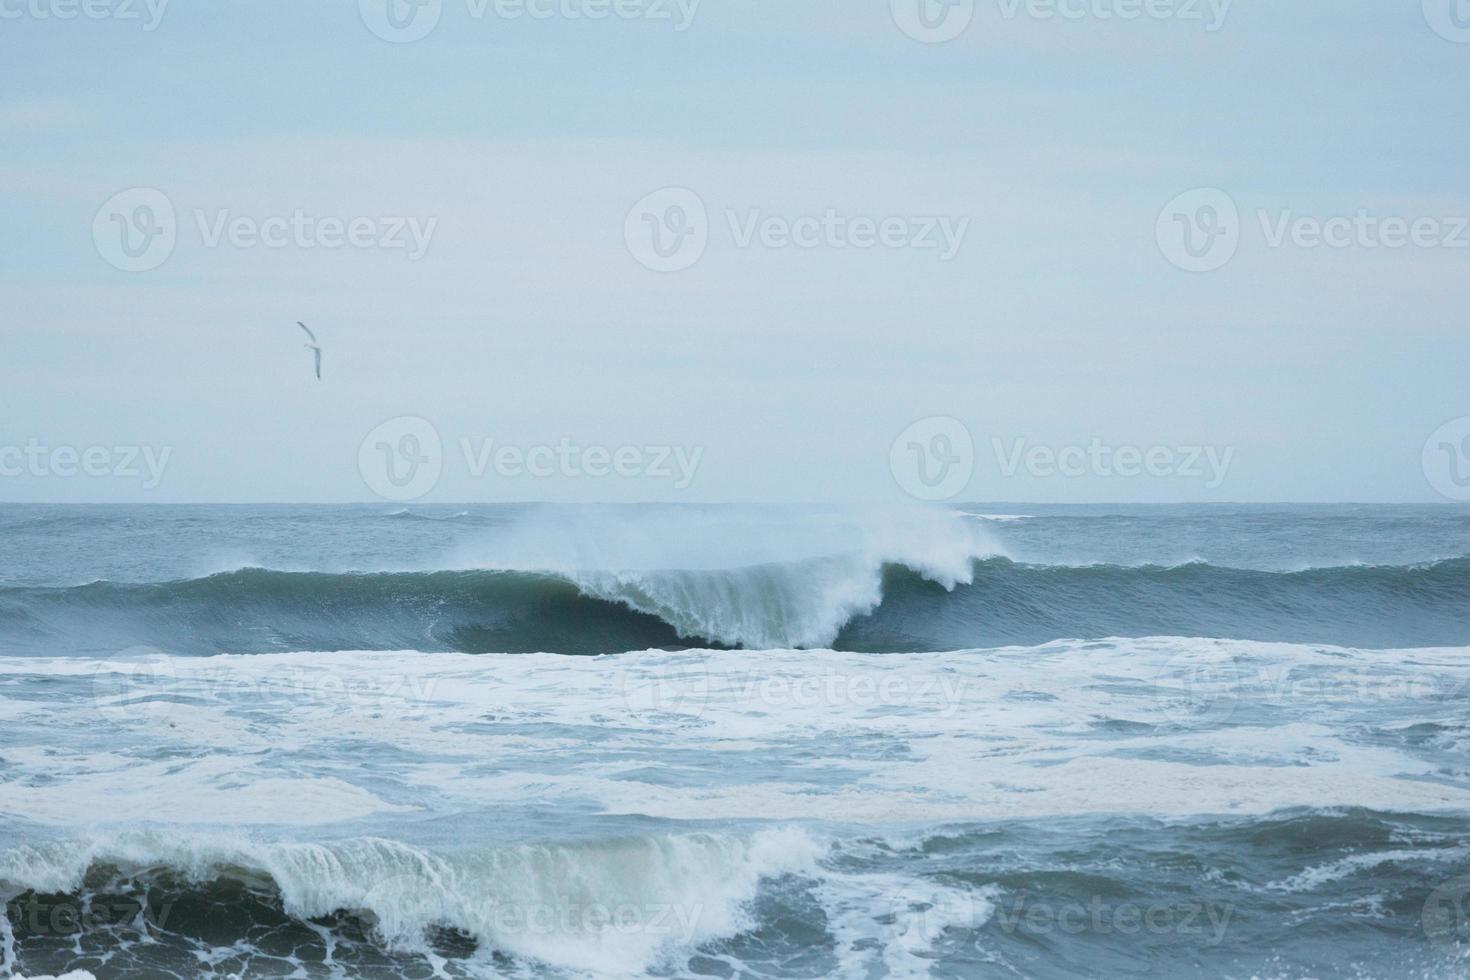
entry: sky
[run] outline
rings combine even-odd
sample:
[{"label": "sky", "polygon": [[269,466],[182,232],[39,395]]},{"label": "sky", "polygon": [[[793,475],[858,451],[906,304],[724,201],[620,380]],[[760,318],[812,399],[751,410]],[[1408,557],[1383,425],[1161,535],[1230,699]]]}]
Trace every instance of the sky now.
[{"label": "sky", "polygon": [[312,502],[683,501],[1438,501],[1470,498],[1470,3],[1465,0],[601,0],[0,0],[0,501]]}]

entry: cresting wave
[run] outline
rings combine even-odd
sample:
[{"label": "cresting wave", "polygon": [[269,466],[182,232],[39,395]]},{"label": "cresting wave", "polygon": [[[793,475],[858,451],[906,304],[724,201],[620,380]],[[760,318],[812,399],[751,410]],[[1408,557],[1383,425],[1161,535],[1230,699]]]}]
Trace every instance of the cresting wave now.
[{"label": "cresting wave", "polygon": [[[0,856],[0,891],[9,906],[26,909],[15,897],[103,893],[173,893],[168,907],[145,897],[136,914],[162,931],[182,925],[190,910],[174,908],[180,899],[200,905],[233,905],[237,915],[258,904],[257,917],[275,898],[281,914],[299,922],[324,921],[345,912],[357,916],[363,936],[388,952],[434,956],[448,947],[463,954],[476,949],[573,970],[612,976],[639,975],[672,953],[735,934],[750,924],[746,911],[764,877],[814,871],[823,849],[802,830],[784,829],[750,833],[675,833],[564,843],[525,843],[446,853],[385,839],[357,838],[331,843],[266,843],[238,838],[135,829],[100,838],[82,847],[72,843],[21,847]],[[0,965],[15,962],[14,948],[0,949]]]},{"label": "cresting wave", "polygon": [[869,652],[936,651],[1014,644],[1031,645],[1072,637],[1186,635],[1369,647],[1460,645],[1470,643],[1470,557],[1412,566],[1359,566],[1283,572],[1225,568],[1199,563],[1172,567],[1042,566],[961,554],[942,562],[895,562],[853,554],[725,569],[583,572],[492,570],[374,573],[287,572],[253,568],[182,581],[151,584],[93,583],[72,588],[0,588],[0,645],[5,653],[109,652],[146,645],[174,654],[255,653],[308,649],[600,654],[640,649],[715,645],[753,649],[826,648]]},{"label": "cresting wave", "polygon": [[[1316,977],[1330,955],[1363,978],[1462,976],[1467,955],[1453,940],[1461,927],[1445,904],[1465,875],[1464,819],[1332,808],[1287,810],[1265,818],[1165,821],[1139,816],[845,834],[823,841],[800,829],[652,834],[564,843],[521,844],[450,853],[369,837],[325,843],[265,842],[134,829],[82,843],[26,846],[0,857],[0,974],[32,976],[89,962],[79,945],[105,938],[110,975],[190,978],[198,976],[591,977],[718,975],[843,978],[1014,975],[1060,978],[1138,972],[1138,936],[1154,938],[1147,963],[1160,975]],[[58,932],[48,924],[57,908],[90,908],[86,933]],[[222,916],[236,931],[220,934]],[[1079,828],[1098,835],[1079,842]]]}]

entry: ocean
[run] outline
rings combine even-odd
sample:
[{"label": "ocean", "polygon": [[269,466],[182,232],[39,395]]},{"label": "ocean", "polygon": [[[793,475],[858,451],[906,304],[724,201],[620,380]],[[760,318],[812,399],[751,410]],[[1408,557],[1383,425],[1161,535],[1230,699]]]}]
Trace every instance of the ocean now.
[{"label": "ocean", "polygon": [[960,506],[929,509],[713,506],[5,506],[0,517],[0,977],[152,978],[711,977],[1023,977],[1432,978],[1470,976],[1470,509],[1454,506]]}]

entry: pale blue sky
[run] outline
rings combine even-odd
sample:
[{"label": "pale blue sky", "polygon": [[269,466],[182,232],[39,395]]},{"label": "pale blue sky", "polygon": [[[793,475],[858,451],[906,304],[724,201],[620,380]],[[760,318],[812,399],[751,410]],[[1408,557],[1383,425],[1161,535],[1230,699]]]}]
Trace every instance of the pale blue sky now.
[{"label": "pale blue sky", "polygon": [[[1101,19],[1122,0],[1086,0],[1077,19],[1042,19],[1006,0],[980,0],[969,28],[947,44],[923,44],[900,30],[888,0],[702,0],[684,32],[666,20],[472,17],[469,0],[444,0],[439,25],[423,40],[396,45],[374,35],[354,0],[170,1],[151,32],[147,2],[91,0],[102,19],[44,17],[69,0],[0,0],[0,386],[0,446],[169,448],[160,485],[127,476],[0,475],[0,500],[326,501],[378,499],[359,468],[359,446],[372,428],[398,415],[428,418],[444,441],[442,473],[423,500],[907,500],[889,465],[894,437],[928,415],[960,419],[975,441],[974,471],[959,500],[1438,500],[1420,457],[1432,431],[1470,412],[1470,248],[1271,247],[1260,216],[1432,218],[1447,237],[1470,210],[1470,47],[1432,29],[1435,0],[1236,0],[1215,32],[1182,18]],[[695,479],[471,473],[460,440],[518,445],[678,446],[702,452]],[[969,219],[955,258],[913,248],[741,247],[730,218],[819,216],[829,208],[846,218]],[[211,247],[200,227],[227,215],[257,221],[299,210],[318,216],[435,221],[424,256],[380,248]],[[1004,473],[994,439],[1011,446],[1214,447],[1234,454],[1225,479]],[[1176,269],[1155,239],[1156,218],[1176,194],[1219,187],[1239,206],[1241,242],[1229,264],[1205,274]],[[624,241],[630,207],[665,186],[692,189],[707,208],[709,248],[690,269],[660,273],[641,266]],[[160,267],[135,273],[112,267],[93,238],[94,217],[111,196],[135,186],[161,190],[177,213],[177,244]],[[311,324],[325,350],[324,381],[314,380],[295,320]]]}]

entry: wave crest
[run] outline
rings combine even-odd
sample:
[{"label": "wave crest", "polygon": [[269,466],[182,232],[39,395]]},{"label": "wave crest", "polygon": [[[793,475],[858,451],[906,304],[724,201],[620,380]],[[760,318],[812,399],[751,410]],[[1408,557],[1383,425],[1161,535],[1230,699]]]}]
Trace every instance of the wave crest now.
[{"label": "wave crest", "polygon": [[301,921],[320,920],[344,912],[366,916],[376,939],[392,952],[431,953],[436,930],[455,930],[488,950],[565,968],[611,975],[640,975],[670,955],[740,931],[763,878],[812,869],[824,850],[802,830],[790,828],[746,834],[674,833],[560,843],[516,844],[443,853],[385,839],[361,838],[329,843],[265,843],[220,836],[187,836],[159,831],[127,831],[83,847],[61,843],[19,848],[0,857],[0,889],[8,900],[24,892],[62,894],[84,890],[91,870],[106,867],[109,878],[156,879],[162,874],[198,885],[234,878],[252,889],[274,889],[286,914]]}]

